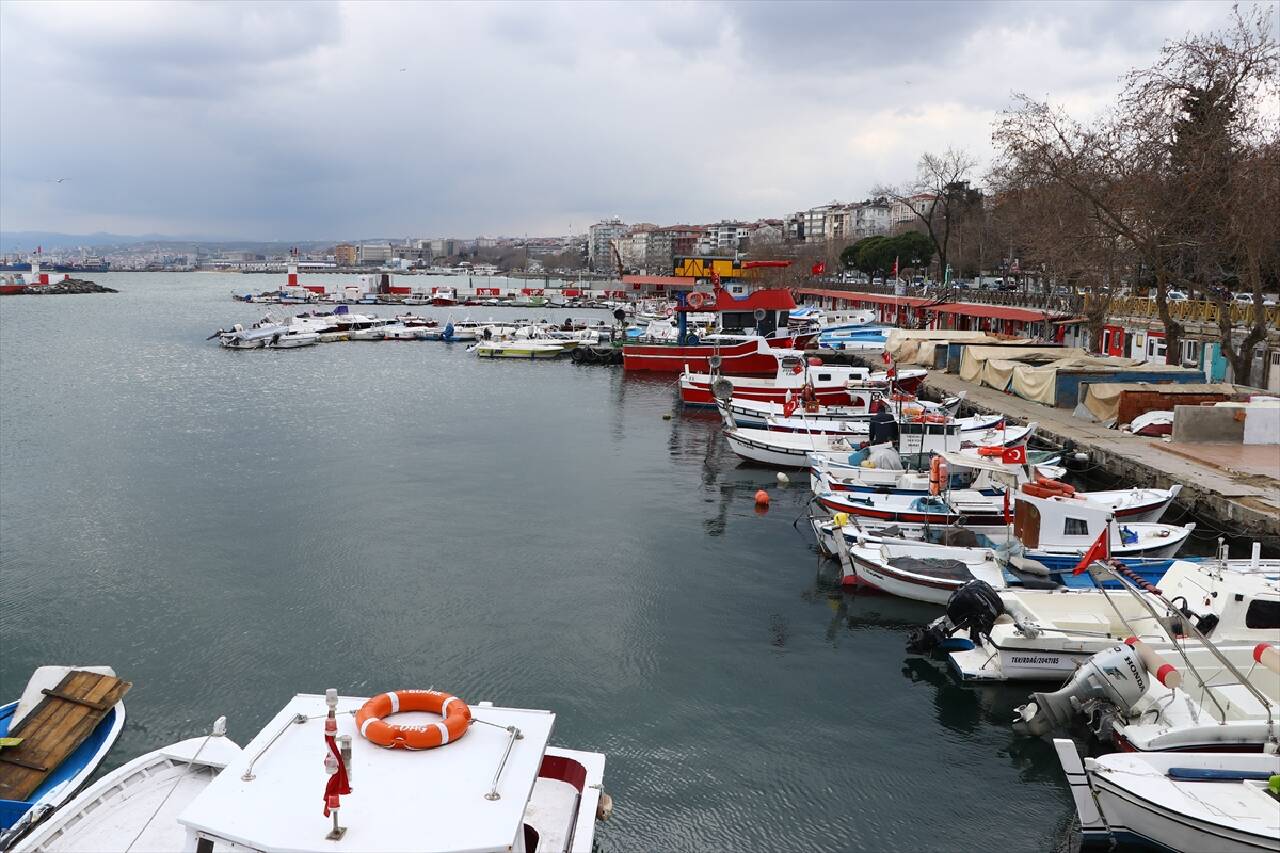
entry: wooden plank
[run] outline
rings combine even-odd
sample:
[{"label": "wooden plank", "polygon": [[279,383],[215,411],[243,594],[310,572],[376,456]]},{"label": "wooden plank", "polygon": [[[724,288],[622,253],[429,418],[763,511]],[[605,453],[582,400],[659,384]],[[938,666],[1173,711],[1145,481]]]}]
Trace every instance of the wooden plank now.
[{"label": "wooden plank", "polygon": [[84,671],[72,671],[63,678],[55,690],[45,690],[43,700],[9,734],[24,738],[19,746],[5,750],[0,757],[0,798],[20,801],[28,799],[43,782],[93,731],[110,710],[131,687],[130,683],[117,678]]}]

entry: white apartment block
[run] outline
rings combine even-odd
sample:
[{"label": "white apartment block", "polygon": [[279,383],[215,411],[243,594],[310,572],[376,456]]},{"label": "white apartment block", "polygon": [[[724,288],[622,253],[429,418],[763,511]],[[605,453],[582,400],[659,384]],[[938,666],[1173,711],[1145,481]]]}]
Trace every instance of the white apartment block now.
[{"label": "white apartment block", "polygon": [[622,238],[626,233],[629,227],[618,217],[613,217],[590,226],[588,236],[588,250],[589,264],[592,269],[598,271],[606,271],[614,269],[613,248],[613,242]]}]

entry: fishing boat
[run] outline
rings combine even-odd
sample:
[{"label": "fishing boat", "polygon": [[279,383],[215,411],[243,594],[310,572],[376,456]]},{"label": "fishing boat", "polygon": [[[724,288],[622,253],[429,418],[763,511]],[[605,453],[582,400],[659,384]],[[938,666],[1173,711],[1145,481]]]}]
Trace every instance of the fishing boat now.
[{"label": "fishing boat", "polygon": [[[717,369],[723,373],[741,375],[773,375],[777,365],[771,350],[804,349],[816,337],[812,333],[790,334],[787,325],[788,313],[796,307],[789,290],[774,288],[751,289],[749,285],[738,284],[727,287],[713,286],[710,290],[696,289],[682,295],[681,303],[673,309],[682,322],[673,344],[628,343],[623,346],[624,370],[678,373],[687,369],[707,373]],[[687,314],[707,311],[718,316],[721,335],[711,343],[682,333],[687,327]]]},{"label": "fishing boat", "polygon": [[1156,581],[1160,597],[1139,589],[1135,594],[1109,589],[1009,590],[1000,592],[1000,611],[968,640],[946,640],[963,626],[971,626],[977,617],[962,603],[919,632],[915,651],[923,652],[950,641],[949,664],[963,680],[982,681],[1031,680],[1061,680],[1081,667],[1091,656],[1112,646],[1117,641],[1134,635],[1158,651],[1170,650],[1173,637],[1185,635],[1190,627],[1220,643],[1256,643],[1280,637],[1280,583],[1263,574],[1211,561],[1204,563],[1178,560]]},{"label": "fishing boat", "polygon": [[226,720],[220,717],[207,735],[186,739],[139,756],[97,780],[35,829],[16,846],[15,851],[160,851],[199,850],[190,846],[187,829],[177,821],[179,816],[228,765],[243,755],[241,748],[225,736]]},{"label": "fishing boat", "polygon": [[826,365],[815,359],[807,359],[799,352],[769,352],[772,364],[767,377],[740,376],[722,365],[718,373],[705,372],[700,373],[688,368],[681,372],[679,381],[681,401],[687,406],[715,406],[717,398],[713,392],[713,384],[722,380],[730,385],[733,399],[784,404],[789,400],[811,395],[811,402],[820,406],[850,406],[861,408],[870,405],[871,392],[889,390],[891,385],[903,394],[914,394],[927,373],[923,370],[903,370],[891,378],[885,371],[873,372],[861,367]]},{"label": "fishing boat", "polygon": [[372,697],[341,696],[331,689],[325,694],[296,694],[241,751],[218,732],[142,756],[87,790],[23,845],[24,852],[88,850],[117,853],[128,850],[253,851],[360,851],[364,853],[508,851],[591,853],[597,820],[608,818],[612,802],[602,790],[605,755],[550,746],[556,715],[547,711],[500,707],[488,702],[472,704],[434,690],[403,690]]},{"label": "fishing boat", "polygon": [[972,489],[988,496],[1000,496],[1010,486],[1015,488],[1040,476],[1056,480],[1066,475],[1066,469],[1058,465],[1061,455],[1048,451],[1027,451],[1027,464],[1005,464],[999,458],[979,455],[978,448],[962,449],[956,453],[914,454],[904,456],[890,443],[867,447],[849,454],[810,453],[810,485],[815,494],[824,491],[839,492],[926,495],[931,491],[931,455],[941,455],[946,463],[947,486],[952,489]]},{"label": "fishing boat", "polygon": [[431,295],[431,304],[438,307],[449,307],[457,305],[459,301],[457,289],[453,288],[441,287],[443,288],[433,288]]},{"label": "fishing boat", "polygon": [[472,345],[468,350],[481,358],[553,359],[563,355],[568,351],[562,342],[532,339],[514,339],[510,340],[484,341]]},{"label": "fishing boat", "polygon": [[[834,421],[867,419],[879,408],[883,410],[901,406],[905,411],[917,407],[919,412],[944,415],[954,417],[964,397],[964,393],[938,403],[922,400],[904,394],[888,395],[879,387],[871,387],[868,395],[858,394],[859,405],[832,405],[819,403],[813,410],[804,410],[804,418],[810,421]],[[766,428],[769,417],[783,417],[788,408],[787,403],[753,399],[735,396],[727,404],[737,426],[760,428]]]},{"label": "fishing boat", "polygon": [[933,452],[959,452],[964,446],[993,448],[1024,445],[1036,425],[963,434],[955,421],[928,421],[895,423],[892,415],[883,414],[890,429],[882,433],[880,425],[873,419],[867,435],[784,432],[737,427],[726,403],[720,402],[720,410],[726,439],[735,453],[747,460],[776,467],[795,468],[811,468],[811,454],[849,457],[856,452],[887,440],[897,440],[899,453],[917,455]]},{"label": "fishing boat", "polygon": [[320,343],[320,333],[292,324],[284,327],[282,331],[278,331],[265,341],[265,347],[271,349],[282,349],[297,348],[315,345]]},{"label": "fishing boat", "polygon": [[[833,419],[810,420],[807,414],[797,408],[791,415],[771,415],[766,418],[765,429],[777,432],[802,432],[818,434],[846,435],[864,437],[870,434],[870,424],[866,417],[845,420]],[[941,419],[937,422],[954,422],[963,442],[970,436],[983,436],[993,430],[1002,431],[1006,420],[1000,415],[977,415],[965,418],[954,418],[941,413],[933,413],[932,417]],[[1015,443],[1026,434],[1025,428],[1015,427],[1010,431]]]},{"label": "fishing boat", "polygon": [[0,707],[0,815],[0,850],[7,847],[30,827],[67,801],[90,777],[115,742],[124,726],[125,711],[122,699],[131,684],[118,678],[110,667],[41,666],[35,670],[18,700]]},{"label": "fishing boat", "polygon": [[1053,746],[1068,781],[1079,820],[1082,840],[1087,845],[1138,845],[1171,851],[1231,853],[1250,851],[1280,851],[1280,791],[1271,781],[1280,777],[1280,757],[1274,754],[1172,753],[1117,753],[1081,759],[1073,740],[1056,738]]},{"label": "fishing boat", "polygon": [[[941,526],[960,524],[976,533],[994,535],[1003,533],[1011,519],[1006,513],[1003,494],[996,495],[973,489],[947,489],[938,494],[921,495],[914,493],[860,493],[831,490],[824,471],[813,483],[818,500],[829,510],[856,516],[867,526],[895,526],[910,535],[926,525]],[[1081,544],[1086,546],[1096,538],[1110,517],[1123,520],[1123,525],[1113,532],[1117,545],[1131,546],[1143,539],[1139,525],[1158,521],[1179,491],[1176,485],[1170,489],[1150,489],[1136,488],[1088,492],[1073,492],[1071,496],[1036,499],[1035,510],[1040,513],[1040,528],[1079,533]],[[1152,532],[1150,536],[1158,547],[1152,549],[1164,556],[1173,556],[1168,549],[1175,534]],[[1025,490],[1017,495],[1013,506],[1029,503]],[[1183,528],[1161,527],[1170,531]]]}]

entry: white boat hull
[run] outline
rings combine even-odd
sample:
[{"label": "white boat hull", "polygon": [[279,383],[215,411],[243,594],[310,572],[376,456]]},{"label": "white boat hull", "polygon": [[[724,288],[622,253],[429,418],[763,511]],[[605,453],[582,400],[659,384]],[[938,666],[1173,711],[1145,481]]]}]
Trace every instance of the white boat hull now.
[{"label": "white boat hull", "polygon": [[1202,853],[1256,853],[1260,851],[1280,851],[1280,806],[1261,789],[1263,783],[1255,781],[1176,781],[1167,775],[1170,768],[1182,766],[1199,769],[1245,770],[1262,773],[1280,773],[1280,759],[1273,755],[1204,754],[1134,755],[1115,754],[1081,761],[1071,740],[1055,739],[1054,745],[1069,784],[1080,821],[1082,834],[1086,842],[1145,842],[1169,850]]}]

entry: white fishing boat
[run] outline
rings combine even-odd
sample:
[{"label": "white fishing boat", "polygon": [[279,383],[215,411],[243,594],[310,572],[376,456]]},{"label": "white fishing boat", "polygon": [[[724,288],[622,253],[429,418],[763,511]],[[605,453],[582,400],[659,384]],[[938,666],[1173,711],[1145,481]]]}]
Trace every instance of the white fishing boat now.
[{"label": "white fishing boat", "polygon": [[320,341],[320,333],[290,324],[271,336],[265,343],[265,348],[276,349],[286,349],[317,345]]},{"label": "white fishing boat", "polygon": [[[805,409],[802,417],[809,422],[854,420],[869,419],[876,410],[878,401],[881,409],[891,411],[899,407],[908,412],[938,414],[954,417],[964,397],[964,392],[939,404],[898,394],[899,399],[889,399],[880,387],[868,387],[869,394],[858,396],[858,403],[854,405],[834,405],[818,404],[813,410]],[[788,407],[787,403],[734,397],[729,402],[729,410],[738,426],[756,428],[766,428],[769,417],[784,417]]]},{"label": "white fishing boat", "polygon": [[899,597],[935,604],[945,604],[953,592],[971,581],[980,580],[995,589],[1004,589],[1007,583],[1004,565],[993,549],[949,546],[902,540],[864,541],[847,544],[848,561],[845,571],[856,573],[857,583]]},{"label": "white fishing boat", "polygon": [[90,778],[116,741],[125,723],[125,710],[122,698],[131,685],[117,678],[110,666],[41,666],[34,671],[18,700],[0,707],[0,737],[7,740],[0,763],[0,849],[5,849],[26,831],[64,803]]},{"label": "white fishing boat", "polygon": [[[871,528],[892,525],[912,536],[925,526],[961,525],[978,534],[997,535],[1005,531],[1012,518],[1006,515],[1004,494],[992,494],[980,489],[946,489],[937,494],[921,494],[914,492],[869,493],[832,490],[827,472],[820,471],[812,476],[815,494],[822,505],[833,512],[843,512],[858,518]],[[1043,501],[1032,505],[1042,514],[1041,527],[1081,532],[1080,544],[1087,544],[1090,519],[1096,524],[1095,539],[1110,515],[1123,523],[1113,531],[1117,547],[1128,547],[1144,539],[1138,525],[1156,523],[1179,492],[1179,485],[1169,489],[1146,489],[1136,488],[1090,492],[1073,492],[1068,496],[1034,499],[1024,491],[1031,483],[1024,482],[1015,499],[1015,511],[1018,502]],[[1172,531],[1183,529],[1166,526],[1170,532],[1152,534],[1149,538],[1159,545],[1150,556],[1171,557],[1174,552],[1167,549],[1175,537]],[[1037,484],[1058,482],[1042,478]]]},{"label": "white fishing boat", "polygon": [[776,361],[774,376],[745,376],[711,373],[696,373],[686,367],[679,378],[681,400],[687,406],[715,406],[717,399],[712,387],[715,382],[728,383],[733,398],[783,403],[792,398],[805,402],[805,395],[811,392],[812,400],[819,404],[863,407],[868,405],[872,390],[889,390],[891,385],[908,394],[914,394],[926,375],[924,370],[902,370],[891,377],[884,371],[872,372],[865,368],[823,364],[817,359],[807,360],[801,352],[792,350],[772,350],[761,354]]},{"label": "white fishing boat", "polygon": [[97,780],[20,842],[14,850],[23,852],[74,853],[160,853],[201,849],[190,845],[187,829],[177,821],[180,814],[203,792],[224,768],[242,755],[241,748],[225,736],[226,718],[219,718],[208,735],[187,739],[137,757]]},{"label": "white fishing boat", "polygon": [[[1184,636],[1191,627],[1219,643],[1257,643],[1280,637],[1280,583],[1262,573],[1234,569],[1214,560],[1206,563],[1175,561],[1158,581],[1159,596],[1143,590],[1073,589],[1045,590],[1009,589],[1000,593],[1001,611],[959,645],[968,647],[950,652],[949,662],[962,679],[982,681],[1029,680],[1061,680],[1081,667],[1091,656],[1112,646],[1118,641],[1134,635],[1158,651],[1171,650],[1173,636]],[[916,651],[926,651],[980,617],[960,604],[921,632]]]},{"label": "white fishing boat", "polygon": [[[912,454],[905,458],[890,444],[872,445],[849,454],[810,454],[810,485],[814,494],[826,492],[884,493],[926,495],[931,491],[931,455]],[[1059,454],[1043,451],[1027,451],[1027,464],[1005,464],[999,458],[980,455],[976,447],[952,453],[940,453],[946,463],[945,475],[951,489],[973,489],[989,496],[999,496],[1009,487],[1015,488],[1039,476],[1056,480],[1066,475],[1066,469],[1057,465]],[[906,468],[907,461],[920,467]]]},{"label": "white fishing boat", "polygon": [[513,340],[482,341],[468,348],[468,352],[473,352],[477,357],[484,358],[546,359],[554,359],[569,352],[561,342],[531,339]]},{"label": "white fishing boat", "polygon": [[228,331],[220,331],[214,334],[219,338],[220,346],[228,349],[241,350],[257,349],[264,348],[273,337],[287,331],[287,327],[282,324],[271,322],[255,323],[247,329],[240,324],[236,324]]},{"label": "white fishing boat", "polygon": [[1280,774],[1280,757],[1274,754],[1172,753],[1116,753],[1081,760],[1074,743],[1067,739],[1054,739],[1055,750],[1070,787],[1085,844],[1132,844],[1188,853],[1239,853],[1280,850],[1280,800],[1268,788],[1269,779]]},{"label": "white fishing boat", "polygon": [[956,421],[940,422],[927,421],[892,424],[883,438],[874,421],[867,435],[786,432],[738,427],[734,421],[726,403],[719,403],[726,439],[735,453],[750,461],[775,467],[796,468],[810,468],[810,454],[815,453],[846,456],[885,438],[892,440],[896,436],[901,454],[923,454],[931,452],[957,452],[966,446],[995,448],[1024,442],[1035,429],[1035,424],[1003,430],[982,430],[962,434]]},{"label": "white fishing boat", "polygon": [[[222,737],[198,738],[139,758],[70,803],[54,822],[29,838],[22,850],[119,852],[144,850],[244,851],[304,853],[328,851],[456,853],[591,852],[596,821],[607,817],[612,805],[602,790],[605,755],[550,746],[556,715],[546,711],[499,707],[486,702],[470,705],[437,691],[407,690],[371,698],[299,693],[240,751]],[[207,762],[204,754],[216,745],[216,756]],[[140,774],[153,767],[160,779]]]},{"label": "white fishing boat", "polygon": [[[870,423],[866,417],[850,419],[810,419],[809,414],[797,408],[792,415],[771,415],[766,418],[765,428],[771,431],[819,433],[864,437],[870,435]],[[931,417],[955,423],[962,440],[985,440],[992,430],[1001,430],[1004,424],[1004,417],[999,415],[982,415],[955,419],[941,413],[935,413]],[[1027,434],[1026,427],[1010,427],[1001,438],[1001,443],[1019,443]]]}]

